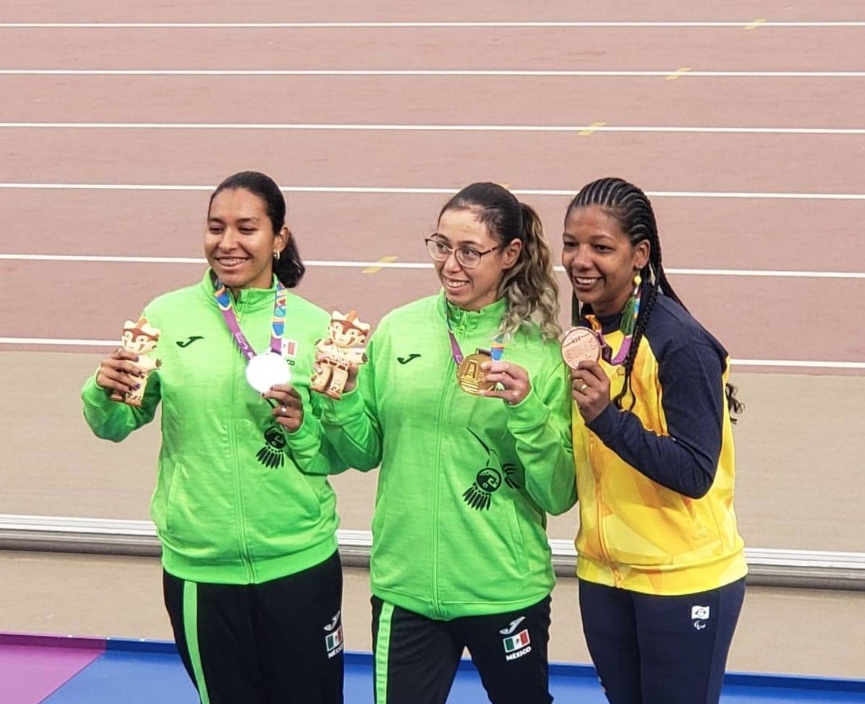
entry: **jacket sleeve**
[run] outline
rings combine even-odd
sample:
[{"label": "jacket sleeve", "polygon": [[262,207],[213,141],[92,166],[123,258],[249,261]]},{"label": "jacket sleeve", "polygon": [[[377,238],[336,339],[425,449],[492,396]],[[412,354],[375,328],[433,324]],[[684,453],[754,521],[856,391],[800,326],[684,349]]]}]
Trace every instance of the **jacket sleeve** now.
[{"label": "jacket sleeve", "polygon": [[548,513],[558,516],[573,507],[577,500],[575,470],[571,438],[571,407],[568,378],[562,362],[547,379],[532,379],[532,390],[522,402],[513,406],[508,406],[508,429],[516,441],[516,450],[525,471],[525,488],[533,500]]},{"label": "jacket sleeve", "polygon": [[379,466],[382,456],[382,433],[377,411],[375,392],[375,361],[376,335],[380,334],[381,328],[372,337],[367,348],[368,360],[359,370],[356,389],[342,396],[340,400],[325,399],[322,420],[327,436],[328,442],[335,450],[344,463],[361,471],[368,471]]},{"label": "jacket sleeve", "polygon": [[115,442],[123,441],[129,434],[153,420],[161,395],[159,377],[158,373],[152,373],[148,378],[141,407],[133,407],[124,403],[112,401],[109,393],[95,383],[95,374],[88,379],[82,391],[83,412],[86,422],[97,437]]},{"label": "jacket sleeve", "polygon": [[317,475],[340,474],[351,466],[344,462],[326,433],[321,419],[325,405],[323,396],[309,392],[308,401],[304,403],[304,414],[301,426],[294,433],[284,432],[286,442],[295,463],[301,471],[307,474]]},{"label": "jacket sleeve", "polygon": [[646,429],[637,415],[628,411],[619,411],[611,404],[588,426],[603,442],[626,462],[650,479],[667,488],[697,500],[706,494],[713,483],[721,449],[724,414],[724,363],[716,350],[706,343],[693,340],[668,355],[659,365],[659,379],[662,390],[662,405],[666,419],[668,435],[661,435]]}]

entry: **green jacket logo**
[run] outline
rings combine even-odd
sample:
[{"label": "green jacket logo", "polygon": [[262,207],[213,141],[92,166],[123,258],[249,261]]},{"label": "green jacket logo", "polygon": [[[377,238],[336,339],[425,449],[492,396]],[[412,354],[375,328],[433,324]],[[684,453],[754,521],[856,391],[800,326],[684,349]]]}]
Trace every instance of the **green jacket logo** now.
[{"label": "green jacket logo", "polygon": [[[477,472],[474,483],[461,495],[468,506],[476,510],[488,510],[491,505],[493,495],[501,486],[503,481],[509,488],[518,489],[519,485],[514,478],[518,467],[509,463],[502,466],[497,453],[493,450],[473,431],[467,428],[468,432],[474,437],[487,453],[486,465]],[[502,469],[496,469],[493,465],[494,463],[499,465]]]},{"label": "green jacket logo", "polygon": [[261,464],[272,469],[277,469],[282,467],[284,463],[285,457],[284,449],[286,444],[286,440],[280,428],[276,427],[270,427],[265,432],[264,436],[265,446],[260,449],[256,455],[256,457]]},{"label": "green jacket logo", "polygon": [[202,336],[195,335],[187,338],[187,340],[177,340],[176,343],[177,347],[185,348],[192,344],[193,342],[204,339]]}]

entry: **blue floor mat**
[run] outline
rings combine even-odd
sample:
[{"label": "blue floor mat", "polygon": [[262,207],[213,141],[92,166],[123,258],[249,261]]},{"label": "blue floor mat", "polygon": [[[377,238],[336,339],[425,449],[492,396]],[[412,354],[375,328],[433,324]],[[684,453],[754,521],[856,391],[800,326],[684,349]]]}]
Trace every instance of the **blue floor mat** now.
[{"label": "blue floor mat", "polygon": [[[196,704],[198,700],[172,643],[109,640],[105,652],[43,700],[42,704],[150,704],[157,702],[168,704]],[[840,704],[865,704],[865,680],[854,680],[739,674],[731,674],[726,677],[722,704],[748,704],[832,702]],[[551,690],[558,703],[602,704],[606,701],[591,667],[584,665],[554,664],[551,668]],[[369,653],[346,653],[345,701],[349,704],[372,704],[372,659]],[[488,701],[473,666],[465,661],[460,668],[449,699],[449,704],[483,704]],[[21,702],[16,704],[40,704],[36,702]]]}]

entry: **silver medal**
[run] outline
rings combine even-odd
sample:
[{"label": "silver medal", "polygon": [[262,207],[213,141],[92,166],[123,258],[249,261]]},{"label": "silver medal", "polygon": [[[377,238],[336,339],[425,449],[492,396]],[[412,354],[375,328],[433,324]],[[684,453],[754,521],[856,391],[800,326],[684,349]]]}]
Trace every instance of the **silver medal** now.
[{"label": "silver medal", "polygon": [[269,352],[263,354],[259,354],[250,359],[246,371],[247,382],[257,391],[263,393],[269,391],[272,386],[279,384],[287,384],[291,377],[290,369],[285,359],[276,353]]}]

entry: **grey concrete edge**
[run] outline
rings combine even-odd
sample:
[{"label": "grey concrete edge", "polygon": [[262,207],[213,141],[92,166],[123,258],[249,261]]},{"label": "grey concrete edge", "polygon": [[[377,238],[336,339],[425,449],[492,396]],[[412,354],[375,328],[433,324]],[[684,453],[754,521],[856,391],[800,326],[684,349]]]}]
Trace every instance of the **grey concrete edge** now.
[{"label": "grey concrete edge", "polygon": [[[155,527],[151,521],[0,514],[0,550],[5,550],[156,557],[160,556],[160,546]],[[746,548],[746,557],[749,567],[748,583],[752,585],[812,589],[835,589],[865,592],[865,553]],[[369,564],[371,537],[370,531],[338,530],[340,554],[344,565],[367,568]],[[559,577],[574,578],[576,566],[576,553],[572,541],[551,539],[550,544],[555,571]]]}]

